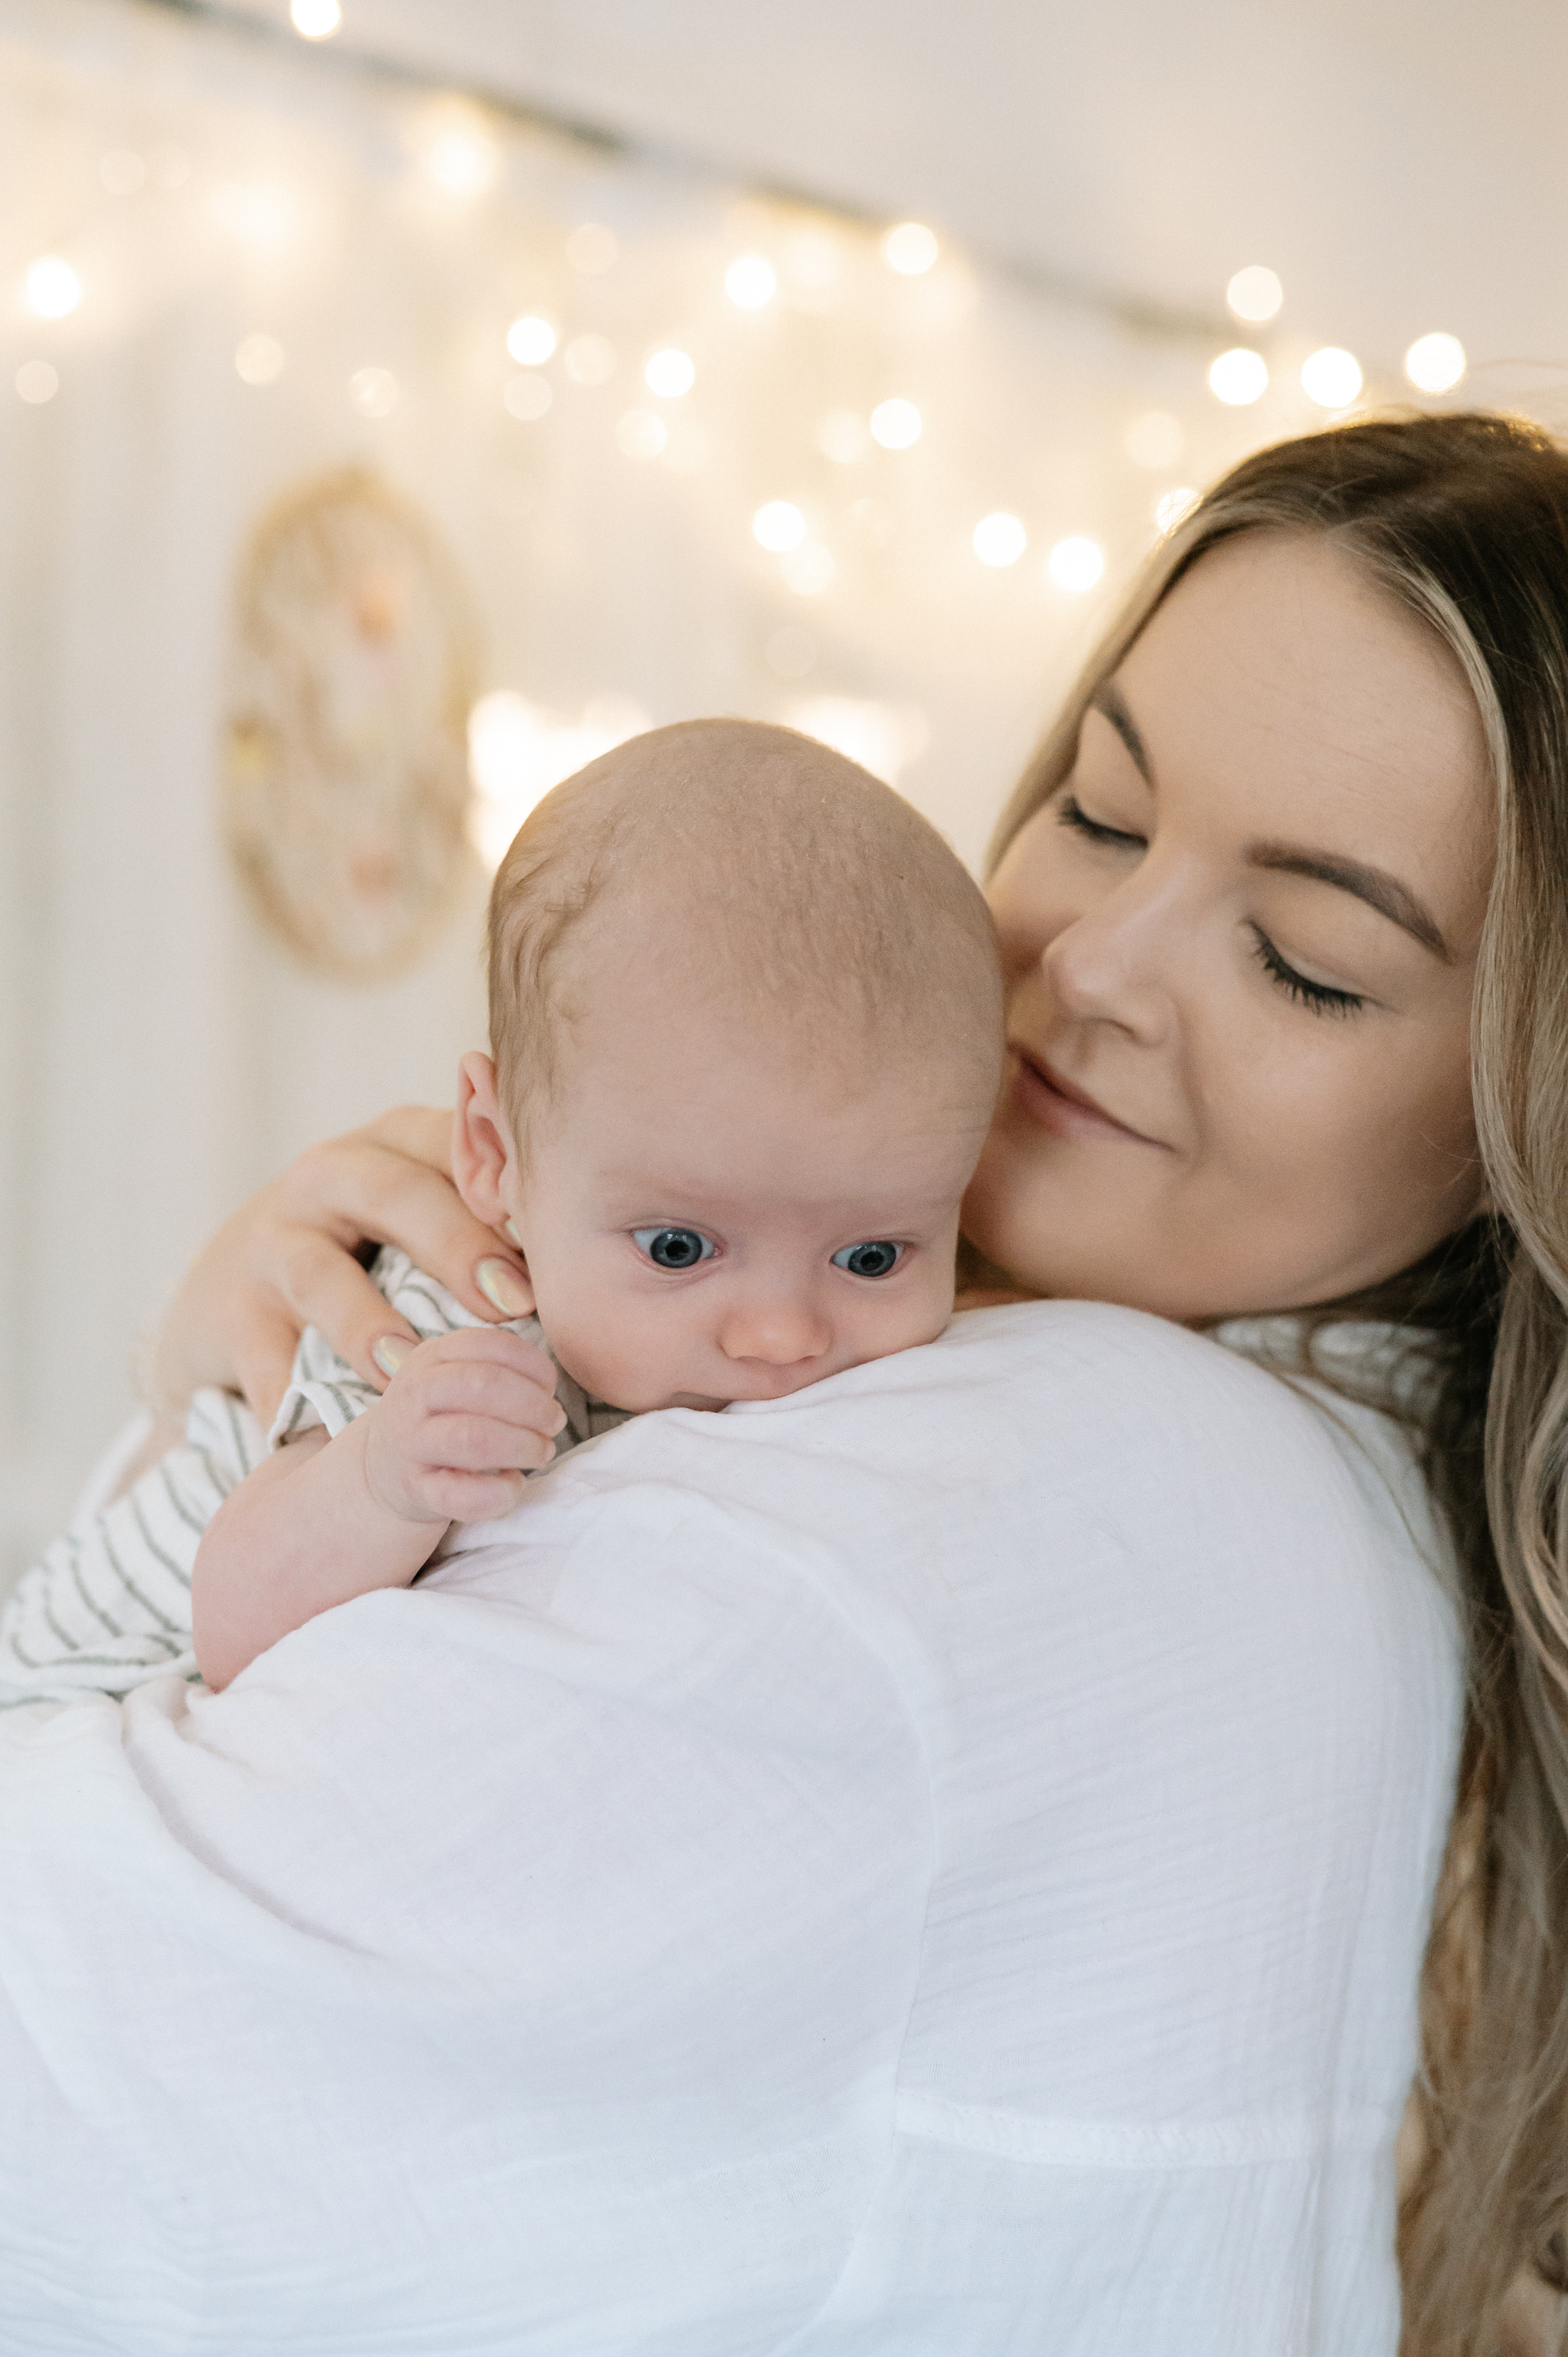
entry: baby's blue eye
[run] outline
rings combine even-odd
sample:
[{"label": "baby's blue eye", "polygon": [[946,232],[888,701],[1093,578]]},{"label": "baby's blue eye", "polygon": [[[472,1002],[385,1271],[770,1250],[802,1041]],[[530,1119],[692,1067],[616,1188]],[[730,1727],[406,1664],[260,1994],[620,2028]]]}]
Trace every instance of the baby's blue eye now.
[{"label": "baby's blue eye", "polygon": [[659,1266],[671,1270],[685,1270],[714,1255],[716,1248],[711,1240],[692,1229],[681,1227],[643,1228],[632,1232],[634,1241],[644,1254]]},{"label": "baby's blue eye", "polygon": [[841,1249],[832,1255],[832,1265],[862,1277],[882,1277],[892,1272],[902,1257],[905,1250],[904,1245],[889,1241],[867,1241]]}]

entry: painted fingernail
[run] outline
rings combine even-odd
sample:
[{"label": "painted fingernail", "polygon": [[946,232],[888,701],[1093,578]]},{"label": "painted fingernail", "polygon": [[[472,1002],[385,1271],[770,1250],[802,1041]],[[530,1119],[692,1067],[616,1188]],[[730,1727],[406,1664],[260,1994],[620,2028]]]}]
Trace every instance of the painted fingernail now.
[{"label": "painted fingernail", "polygon": [[517,1229],[514,1220],[509,1215],[502,1223],[503,1231],[521,1251],[522,1247],[522,1240]]},{"label": "painted fingernail", "polygon": [[387,1336],[380,1339],[372,1345],[371,1356],[381,1372],[390,1377],[395,1374],[414,1346],[405,1337]]},{"label": "painted fingernail", "polygon": [[488,1299],[506,1317],[514,1318],[529,1315],[532,1302],[518,1275],[509,1263],[497,1259],[489,1259],[480,1263],[476,1272],[477,1282]]}]

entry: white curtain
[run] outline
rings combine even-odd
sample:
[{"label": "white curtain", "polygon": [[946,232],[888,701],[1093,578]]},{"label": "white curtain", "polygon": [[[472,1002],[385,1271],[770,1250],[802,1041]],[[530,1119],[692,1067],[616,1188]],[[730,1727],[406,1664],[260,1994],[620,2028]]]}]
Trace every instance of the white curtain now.
[{"label": "white curtain", "polygon": [[[133,1400],[130,1360],[189,1252],[229,1207],[302,1144],[403,1098],[446,1099],[456,1053],[484,1038],[477,935],[483,872],[424,962],[390,985],[359,989],[311,974],[263,934],[231,877],[215,798],[235,568],[253,521],[278,494],[359,459],[424,507],[460,565],[483,628],[482,683],[556,716],[557,744],[586,741],[607,698],[655,722],[713,710],[798,720],[849,737],[976,861],[1011,775],[1113,593],[1154,538],[1156,497],[1205,477],[1278,420],[1219,408],[1203,383],[1208,355],[1045,305],[949,251],[914,275],[888,267],[878,225],[849,224],[501,117],[309,50],[122,0],[10,0],[0,11],[0,1576],[25,1561]],[[66,262],[81,299],[54,319],[28,307],[27,271],[42,255]],[[1104,552],[1105,579],[1085,595],[1051,578],[1048,552],[1075,537]],[[974,526],[995,511],[1019,518],[1028,546],[1006,566],[976,556]],[[507,355],[507,328],[521,314],[546,318],[558,345],[531,373]],[[748,308],[725,294],[726,271],[746,253],[769,264],[777,291]],[[696,374],[683,395],[650,392],[644,364],[665,346],[687,352]],[[751,520],[771,500],[799,509],[800,549],[760,546]],[[915,405],[919,439],[881,448],[865,423],[890,398]],[[258,335],[278,348],[270,382],[243,382],[235,353]],[[366,415],[349,390],[371,368],[388,372]]]}]

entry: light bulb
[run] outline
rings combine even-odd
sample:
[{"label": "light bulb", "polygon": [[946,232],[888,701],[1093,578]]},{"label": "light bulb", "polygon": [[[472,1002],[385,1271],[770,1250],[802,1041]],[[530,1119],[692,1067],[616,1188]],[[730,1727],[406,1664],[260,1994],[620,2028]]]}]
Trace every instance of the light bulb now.
[{"label": "light bulb", "polygon": [[588,333],[576,338],[566,346],[563,358],[566,373],[575,382],[585,385],[597,385],[607,382],[617,369],[618,358],[614,345],[602,335]]},{"label": "light bulb", "polygon": [[1362,387],[1362,372],[1353,355],[1339,348],[1326,347],[1312,354],[1303,365],[1300,373],[1301,385],[1314,404],[1327,410],[1342,410],[1355,401]]},{"label": "light bulb", "polygon": [[805,517],[798,507],[788,501],[776,500],[766,503],[756,511],[752,520],[752,533],[761,546],[771,553],[783,554],[800,547],[806,536],[807,527]]},{"label": "light bulb", "polygon": [[1073,593],[1084,592],[1094,587],[1104,572],[1104,558],[1098,545],[1086,536],[1069,536],[1052,547],[1047,562],[1048,576],[1057,587]]},{"label": "light bulb", "polygon": [[1186,517],[1196,504],[1200,495],[1195,488],[1188,486],[1178,486],[1165,491],[1156,501],[1155,511],[1156,524],[1161,535],[1173,531]]},{"label": "light bulb", "polygon": [[654,353],[647,363],[644,373],[647,385],[655,394],[667,399],[679,398],[691,389],[695,378],[695,367],[689,355],[679,348],[666,348]]},{"label": "light bulb", "polygon": [[342,15],[338,0],[291,0],[290,17],[295,31],[306,39],[317,40],[332,37],[340,28]]},{"label": "light bulb", "polygon": [[53,319],[66,317],[77,308],[82,298],[82,285],[75,269],[59,256],[43,255],[32,262],[25,276],[25,297],[28,309],[38,317]]},{"label": "light bulb", "polygon": [[1407,350],[1404,360],[1405,371],[1411,382],[1423,393],[1438,393],[1449,391],[1464,378],[1467,363],[1465,350],[1458,339],[1447,333],[1434,332],[1419,338]]},{"label": "light bulb", "polygon": [[555,328],[546,319],[536,315],[525,315],[514,319],[508,330],[505,341],[508,354],[521,366],[541,366],[549,360],[556,349],[557,339]]},{"label": "light bulb", "polygon": [[250,385],[263,386],[274,383],[283,371],[287,357],[280,339],[264,333],[257,333],[245,337],[237,348],[234,357],[234,367],[242,381]]},{"label": "light bulb", "polygon": [[1234,348],[1219,355],[1208,371],[1208,385],[1218,399],[1229,405],[1247,405],[1260,398],[1269,382],[1267,366],[1260,353],[1246,348]]},{"label": "light bulb", "polygon": [[760,254],[752,253],[738,257],[731,263],[725,274],[725,287],[729,299],[740,308],[762,308],[771,300],[777,290],[777,274],[771,262]]},{"label": "light bulb", "polygon": [[870,435],[881,447],[889,450],[901,450],[911,447],[920,436],[922,426],[920,413],[914,404],[905,399],[894,398],[883,402],[872,413],[869,422]]},{"label": "light bulb", "polygon": [[1274,272],[1260,264],[1240,269],[1231,277],[1227,289],[1227,303],[1235,316],[1249,322],[1262,322],[1273,318],[1282,307],[1283,296],[1281,283]]},{"label": "light bulb", "polygon": [[922,223],[908,221],[897,225],[888,231],[883,242],[884,255],[892,270],[903,275],[919,275],[929,270],[938,259],[939,244],[934,233]]},{"label": "light bulb", "polygon": [[16,391],[22,401],[31,405],[41,405],[53,398],[59,388],[59,373],[49,362],[39,360],[25,362],[17,369],[15,379]]},{"label": "light bulb", "polygon": [[398,400],[398,385],[391,371],[379,367],[368,367],[356,372],[349,381],[349,392],[351,403],[361,414],[371,419],[381,419],[391,414]]},{"label": "light bulb", "polygon": [[1027,544],[1026,532],[1020,519],[1008,511],[995,511],[982,519],[973,530],[972,544],[976,555],[987,565],[999,568],[1010,565],[1020,558]]}]

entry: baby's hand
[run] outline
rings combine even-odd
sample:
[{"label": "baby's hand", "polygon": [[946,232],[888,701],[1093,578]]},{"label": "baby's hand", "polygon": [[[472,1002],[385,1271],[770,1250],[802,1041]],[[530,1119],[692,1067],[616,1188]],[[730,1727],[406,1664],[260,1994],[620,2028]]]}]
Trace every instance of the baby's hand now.
[{"label": "baby's hand", "polygon": [[365,1476],[372,1495],[383,1509],[409,1522],[435,1524],[489,1520],[510,1512],[522,1495],[524,1470],[544,1467],[554,1455],[553,1437],[566,1424],[565,1413],[554,1396],[555,1368],[543,1351],[502,1329],[467,1328],[423,1343],[409,1354],[381,1399],[365,1415]]}]

